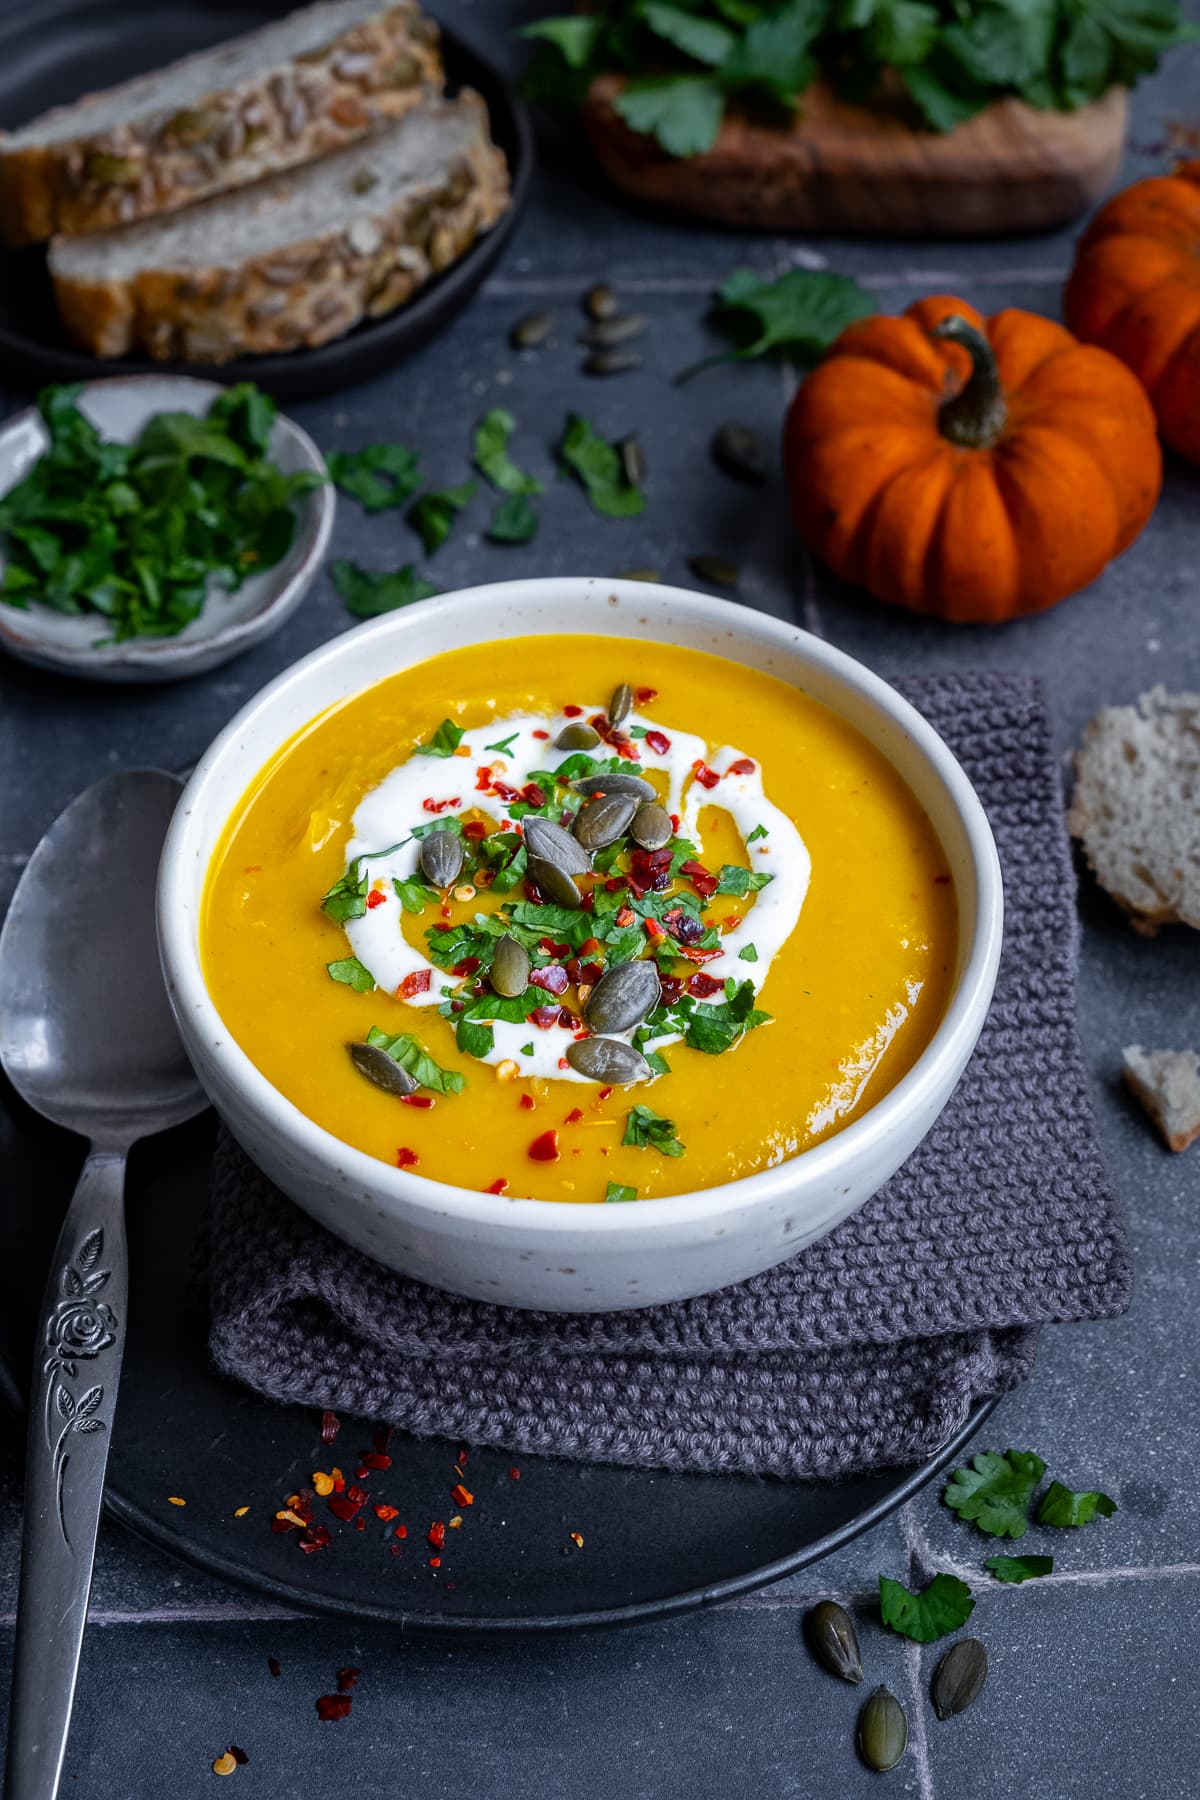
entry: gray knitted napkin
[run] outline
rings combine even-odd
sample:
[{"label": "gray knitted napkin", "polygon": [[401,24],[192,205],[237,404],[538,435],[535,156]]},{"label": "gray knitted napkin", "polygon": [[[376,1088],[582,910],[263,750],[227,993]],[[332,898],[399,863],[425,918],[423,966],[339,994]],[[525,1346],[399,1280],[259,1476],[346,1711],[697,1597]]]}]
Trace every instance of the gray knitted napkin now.
[{"label": "gray knitted napkin", "polygon": [[1123,1223],[1101,1161],[1075,1022],[1076,911],[1059,781],[1037,684],[1024,677],[982,675],[915,678],[899,684],[958,755],[989,812],[1005,876],[1006,943],[995,1001],[969,1069],[938,1123],[891,1182],[851,1219],[780,1267],[738,1286],[682,1304],[602,1315],[547,1315],[457,1299],[393,1274],[324,1232],[276,1191],[228,1138],[220,1146],[213,1198],[211,1351],[220,1368],[270,1397],[348,1412],[422,1434],[582,1460],[695,1470],[825,1476],[928,1457],[962,1424],[977,1399],[1011,1389],[1031,1371],[1041,1323],[1113,1316],[1127,1307],[1131,1275]]}]

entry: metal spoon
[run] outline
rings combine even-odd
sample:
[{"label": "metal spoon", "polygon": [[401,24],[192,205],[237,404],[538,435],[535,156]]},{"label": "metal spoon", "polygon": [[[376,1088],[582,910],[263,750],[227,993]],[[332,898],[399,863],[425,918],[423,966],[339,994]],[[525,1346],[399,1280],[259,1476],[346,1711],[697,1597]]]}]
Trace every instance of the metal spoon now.
[{"label": "metal spoon", "polygon": [[90,1149],[58,1239],[43,1304],[31,1386],[22,1559],[5,1793],[7,1800],[52,1800],[58,1791],[74,1695],[125,1333],[127,1282],[123,1195],[126,1154],[138,1139],[194,1116],[206,1103],[177,1036],[159,969],[154,914],[155,879],[163,840],[181,785],[162,771],[142,770],[110,774],[78,797],[50,827],[22,874],[0,937],[0,1062],[20,1097],[44,1117],[89,1139]]}]

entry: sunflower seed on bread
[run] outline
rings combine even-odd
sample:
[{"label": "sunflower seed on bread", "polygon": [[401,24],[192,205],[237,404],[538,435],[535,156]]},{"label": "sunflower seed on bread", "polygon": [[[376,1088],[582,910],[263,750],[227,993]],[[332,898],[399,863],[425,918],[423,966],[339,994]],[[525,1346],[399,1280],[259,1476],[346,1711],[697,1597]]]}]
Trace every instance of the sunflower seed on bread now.
[{"label": "sunflower seed on bread", "polygon": [[1075,788],[1067,819],[1069,831],[1080,841],[1096,879],[1126,912],[1136,930],[1153,936],[1164,923],[1183,923],[1200,930],[1200,694],[1170,694],[1161,686],[1141,696],[1136,706],[1104,707],[1086,728],[1082,747],[1075,753]]},{"label": "sunflower seed on bread", "polygon": [[71,337],[93,354],[112,358],[137,347],[155,358],[219,363],[234,357],[318,345],[404,303],[431,275],[446,267],[499,218],[508,205],[508,166],[490,136],[487,110],[479,96],[466,89],[452,100],[429,100],[385,132],[283,176],[196,204],[182,213],[87,237],[54,239],[47,259],[60,314]]},{"label": "sunflower seed on bread", "polygon": [[1195,1051],[1146,1051],[1140,1046],[1128,1046],[1123,1053],[1123,1072],[1126,1083],[1150,1115],[1171,1150],[1182,1152],[1200,1136],[1200,1058]]},{"label": "sunflower seed on bread", "polygon": [[253,32],[67,106],[54,109],[15,131],[0,134],[0,221],[9,244],[40,241],[56,234],[82,234],[153,216],[275,173],[351,143],[404,114],[428,92],[440,90],[443,77],[438,29],[412,0],[324,0]]}]

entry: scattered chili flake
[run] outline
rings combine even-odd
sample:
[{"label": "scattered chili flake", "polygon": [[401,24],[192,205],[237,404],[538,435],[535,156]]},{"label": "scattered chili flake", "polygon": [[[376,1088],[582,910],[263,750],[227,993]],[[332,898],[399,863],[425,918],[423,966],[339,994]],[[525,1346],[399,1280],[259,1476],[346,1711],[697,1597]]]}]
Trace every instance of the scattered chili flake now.
[{"label": "scattered chili flake", "polygon": [[614,1090],[612,1086],[606,1086],[600,1089],[598,1097],[600,1101],[605,1101],[610,1098]]},{"label": "scattered chili flake", "polygon": [[331,1536],[327,1527],[322,1524],[313,1524],[296,1540],[302,1552],[309,1554],[328,1546],[331,1541]]},{"label": "scattered chili flake", "polygon": [[503,801],[507,804],[512,804],[521,798],[519,790],[497,778],[492,780],[492,791]]},{"label": "scattered chili flake", "polygon": [[623,906],[617,911],[615,921],[618,926],[624,928],[631,924],[635,916],[633,909],[627,906]]},{"label": "scattered chili flake", "polygon": [[729,933],[738,927],[742,923],[740,915],[734,914],[730,914],[725,919],[720,922],[720,930],[724,933]]},{"label": "scattered chili flake", "polygon": [[401,1102],[414,1108],[422,1110],[432,1109],[435,1104],[435,1100],[432,1096],[417,1094],[406,1094],[399,1096]]},{"label": "scattered chili flake", "polygon": [[582,1109],[575,1107],[565,1116],[564,1124],[571,1124],[576,1123],[582,1120],[584,1116]]},{"label": "scattered chili flake", "polygon": [[398,1510],[394,1505],[380,1503],[376,1503],[373,1509],[377,1517],[383,1522],[388,1523],[395,1519],[398,1515]]},{"label": "scattered chili flake", "polygon": [[691,946],[680,946],[679,955],[694,962],[702,963],[725,954],[720,947],[715,947],[704,949]]},{"label": "scattered chili flake", "polygon": [[402,1146],[397,1149],[396,1163],[399,1168],[408,1168],[416,1166],[419,1162],[419,1155],[409,1147]]},{"label": "scattered chili flake", "polygon": [[680,873],[688,876],[696,890],[703,896],[707,898],[714,894],[718,883],[718,878],[702,864],[694,858],[690,858],[680,865]]},{"label": "scattered chili flake", "polygon": [[306,1526],[308,1521],[290,1507],[276,1512],[274,1520],[286,1522],[289,1527],[302,1528]]},{"label": "scattered chili flake", "polygon": [[530,1144],[527,1154],[531,1160],[547,1162],[558,1160],[559,1153],[556,1129],[552,1129],[543,1133]]},{"label": "scattered chili flake", "polygon": [[480,957],[469,956],[462,959],[451,968],[450,973],[456,976],[469,976],[475,974],[482,966]]},{"label": "scattered chili flake", "polygon": [[509,1184],[507,1178],[499,1177],[485,1188],[484,1192],[495,1195],[500,1195],[505,1192]]},{"label": "scattered chili flake", "polygon": [[753,759],[744,756],[732,763],[726,771],[726,775],[748,775],[755,772],[757,766]]},{"label": "scattered chili flake", "polygon": [[349,1693],[356,1683],[361,1673],[361,1668],[347,1667],[338,1670],[336,1676],[337,1691],[341,1694]]},{"label": "scattered chili flake", "polygon": [[334,1491],[334,1484],[333,1477],[324,1471],[314,1471],[311,1478],[315,1493],[321,1497],[328,1497]]},{"label": "scattered chili flake", "polygon": [[678,835],[681,823],[681,817],[671,812],[670,816],[673,832]]},{"label": "scattered chili flake", "polygon": [[570,956],[571,948],[570,943],[561,943],[548,936],[543,936],[539,941],[539,947],[545,951],[551,956],[562,959]]},{"label": "scattered chili flake", "polygon": [[560,1022],[560,1008],[551,1006],[543,1006],[534,1009],[528,1016],[530,1021],[537,1029],[546,1030],[552,1028]]},{"label": "scattered chili flake", "polygon": [[448,1524],[448,1529],[460,1529],[463,1522],[461,1514],[456,1514],[449,1519]]},{"label": "scattered chili flake", "polygon": [[224,1777],[233,1774],[237,1767],[237,1759],[228,1750],[211,1763],[213,1774]]},{"label": "scattered chili flake", "polygon": [[350,1486],[346,1492],[346,1497],[353,1505],[360,1506],[365,1504],[370,1495],[360,1486],[355,1484]]},{"label": "scattered chili flake", "polygon": [[473,839],[482,839],[488,835],[488,827],[485,821],[468,821],[463,827],[463,836]]},{"label": "scattered chili flake", "polygon": [[578,1531],[572,1531],[569,1535],[571,1539],[580,1550],[584,1547],[584,1538]]},{"label": "scattered chili flake", "polygon": [[490,790],[492,778],[492,771],[490,766],[479,766],[476,771],[476,790],[483,792]]},{"label": "scattered chili flake", "polygon": [[320,1436],[323,1444],[332,1444],[335,1440],[340,1429],[340,1420],[337,1414],[330,1410],[324,1410],[321,1415]]},{"label": "scattered chili flake", "polygon": [[355,1518],[363,1501],[352,1501],[349,1495],[335,1494],[328,1499],[328,1507],[335,1517],[344,1522],[348,1522]]},{"label": "scattered chili flake", "polygon": [[385,902],[387,897],[385,893],[381,890],[372,890],[368,895],[366,901],[366,905],[368,909],[374,909]]},{"label": "scattered chili flake", "polygon": [[692,769],[696,779],[705,789],[713,789],[722,777],[716,772],[699,759],[692,764]]},{"label": "scattered chili flake", "polygon": [[327,1722],[338,1722],[349,1716],[352,1708],[352,1697],[348,1694],[321,1695],[315,1702],[319,1720]]},{"label": "scattered chili flake", "polygon": [[516,1467],[511,1467],[508,1473],[508,1478],[515,1481],[521,1479],[521,1473],[520,1469]]},{"label": "scattered chili flake", "polygon": [[365,1530],[365,1521],[360,1517],[356,1517],[354,1521],[354,1527],[356,1531],[361,1532]]},{"label": "scattered chili flake", "polygon": [[519,1099],[519,1105],[522,1110],[530,1111],[535,1109],[535,1103],[533,1096],[527,1093],[522,1093]]},{"label": "scattered chili flake", "polygon": [[269,1655],[266,1660],[269,1672],[272,1677],[278,1678],[281,1673],[281,1664],[277,1658]]},{"label": "scattered chili flake", "polygon": [[439,1551],[444,1547],[446,1525],[441,1521],[434,1521],[430,1526],[427,1536],[428,1542],[433,1549]]},{"label": "scattered chili flake", "polygon": [[394,1535],[397,1539],[406,1539],[407,1535],[407,1528],[405,1524],[401,1524],[396,1527]]},{"label": "scattered chili flake", "polygon": [[388,1453],[377,1451],[372,1451],[363,1455],[362,1460],[363,1470],[385,1471],[391,1468],[393,1459]]},{"label": "scattered chili flake", "polygon": [[586,938],[580,947],[579,955],[583,959],[592,958],[602,953],[602,946],[599,940],[594,937]]},{"label": "scattered chili flake", "polygon": [[429,969],[410,972],[404,977],[397,990],[398,997],[408,999],[418,994],[429,991],[433,972]]},{"label": "scattered chili flake", "polygon": [[536,782],[530,781],[521,788],[521,798],[532,806],[537,807],[543,806],[546,801],[546,796],[544,791]]},{"label": "scattered chili flake", "polygon": [[548,731],[536,727],[531,734],[534,738],[541,740],[548,740],[550,735]]},{"label": "scattered chili flake", "polygon": [[723,989],[723,982],[698,970],[688,981],[687,985],[689,994],[698,999],[708,998]]},{"label": "scattered chili flake", "polygon": [[443,813],[449,809],[459,807],[462,803],[460,797],[456,796],[441,801],[437,801],[429,797],[425,798],[422,802],[422,809],[434,815]]},{"label": "scattered chili flake", "polygon": [[541,968],[534,969],[530,972],[529,979],[530,984],[539,987],[544,991],[556,995],[562,995],[570,984],[567,971],[561,964],[551,964]]},{"label": "scattered chili flake", "polygon": [[243,1504],[243,1506],[236,1508],[233,1516],[236,1518],[240,1518],[249,1512],[249,1506]]},{"label": "scattered chili flake", "polygon": [[473,1505],[474,1501],[473,1493],[460,1483],[456,1483],[451,1490],[451,1496],[456,1506],[463,1508],[467,1508]]},{"label": "scattered chili flake", "polygon": [[565,717],[574,718],[580,716],[584,710],[581,706],[573,704],[568,704],[563,707],[563,713]]},{"label": "scattered chili flake", "polygon": [[657,943],[665,940],[667,933],[663,926],[656,920],[648,917],[644,922],[647,935],[652,943]]},{"label": "scattered chili flake", "polygon": [[175,1506],[182,1507],[186,1505],[186,1499],[176,1496],[168,1496],[169,1503]]},{"label": "scattered chili flake", "polygon": [[429,1566],[434,1569],[439,1569],[442,1565],[442,1559],[440,1555],[436,1555],[429,1558]]},{"label": "scattered chili flake", "polygon": [[647,730],[645,740],[648,747],[657,755],[664,755],[671,749],[671,740],[662,732],[658,730]]}]

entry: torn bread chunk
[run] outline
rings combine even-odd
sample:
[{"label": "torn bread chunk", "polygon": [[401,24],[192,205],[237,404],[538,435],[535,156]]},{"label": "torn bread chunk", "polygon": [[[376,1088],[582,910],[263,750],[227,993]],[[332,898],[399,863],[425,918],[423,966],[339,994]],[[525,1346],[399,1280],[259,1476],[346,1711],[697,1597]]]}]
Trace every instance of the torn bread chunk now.
[{"label": "torn bread chunk", "polygon": [[1168,1050],[1146,1051],[1140,1046],[1130,1046],[1123,1051],[1123,1070],[1126,1083],[1144,1107],[1173,1151],[1183,1151],[1200,1136],[1200,1056],[1193,1050]]}]

